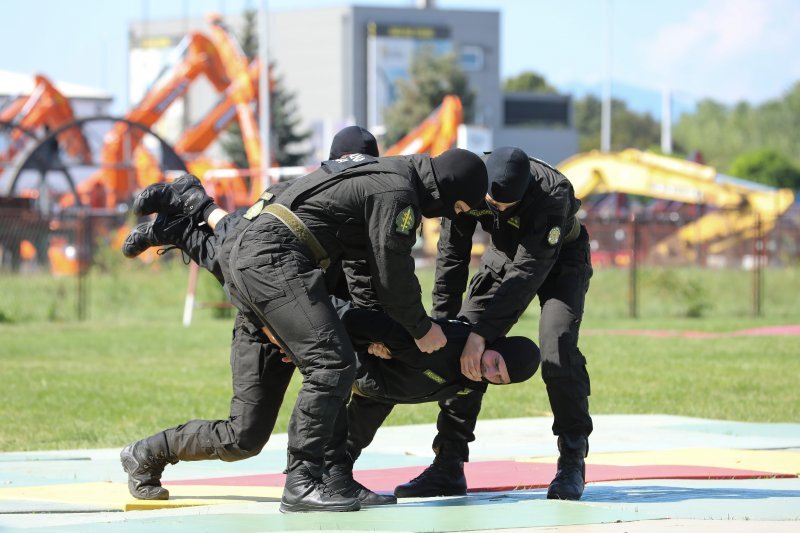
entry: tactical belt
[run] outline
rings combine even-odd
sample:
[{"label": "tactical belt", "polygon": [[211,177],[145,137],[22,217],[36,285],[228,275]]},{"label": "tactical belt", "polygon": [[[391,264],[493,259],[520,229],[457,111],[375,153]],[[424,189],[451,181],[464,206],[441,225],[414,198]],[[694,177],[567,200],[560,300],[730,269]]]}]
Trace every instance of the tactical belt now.
[{"label": "tactical belt", "polygon": [[[284,205],[276,203],[266,204],[272,197],[270,193],[265,193],[270,195],[267,199],[264,194],[255,205],[245,214],[244,218],[252,220],[258,216],[265,213],[273,216],[281,222],[304,244],[309,248],[313,255],[314,259],[318,266],[325,270],[329,267],[331,262],[327,253],[321,244],[309,229],[297,215]],[[260,210],[257,206],[261,203]]]},{"label": "tactical belt", "polygon": [[563,240],[564,244],[570,243],[574,241],[579,237],[580,233],[581,225],[577,218],[573,216],[573,223],[571,229],[567,233]]}]

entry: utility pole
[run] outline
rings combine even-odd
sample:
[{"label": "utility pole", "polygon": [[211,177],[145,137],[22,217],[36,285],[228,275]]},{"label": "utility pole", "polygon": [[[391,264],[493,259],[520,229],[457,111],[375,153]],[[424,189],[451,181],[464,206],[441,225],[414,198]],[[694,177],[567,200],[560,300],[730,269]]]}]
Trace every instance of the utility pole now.
[{"label": "utility pole", "polygon": [[262,151],[261,158],[262,165],[261,172],[261,189],[266,189],[270,184],[269,170],[271,166],[270,133],[271,129],[270,120],[270,103],[269,62],[268,41],[269,37],[267,0],[262,0],[258,15],[258,28],[260,28],[258,42],[258,54],[260,63],[259,86],[259,127]]},{"label": "utility pole", "polygon": [[672,137],[671,133],[672,123],[672,96],[670,90],[665,87],[662,94],[661,139],[661,149],[663,154],[668,155],[672,155]]},{"label": "utility pole", "polygon": [[604,76],[601,115],[601,152],[611,152],[611,72],[612,68],[611,64],[612,32],[612,0],[605,0],[604,5],[605,16],[604,35]]}]

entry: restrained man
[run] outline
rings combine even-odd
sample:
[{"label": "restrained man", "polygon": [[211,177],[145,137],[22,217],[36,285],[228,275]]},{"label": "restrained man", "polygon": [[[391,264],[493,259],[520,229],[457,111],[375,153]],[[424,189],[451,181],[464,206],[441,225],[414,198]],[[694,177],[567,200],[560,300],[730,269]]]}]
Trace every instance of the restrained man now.
[{"label": "restrained man", "polygon": [[[463,318],[474,325],[461,356],[462,373],[473,380],[480,380],[480,358],[485,346],[506,334],[538,294],[541,311],[539,326],[542,372],[554,418],[553,431],[557,438],[559,453],[556,475],[548,489],[547,498],[577,500],[583,493],[585,481],[584,459],[588,453],[588,437],[593,428],[588,406],[590,383],[585,357],[578,348],[578,338],[585,298],[592,272],[588,233],[575,217],[580,205],[568,180],[550,165],[528,156],[519,148],[501,147],[485,158],[491,185],[483,203],[469,212],[442,223],[437,260],[432,317]],[[462,463],[468,460],[468,443],[474,440],[474,428],[481,405],[481,395],[455,396],[441,402],[437,436],[432,444],[437,458],[421,476],[396,488],[395,495],[401,497],[464,494],[467,488]],[[466,287],[473,234],[478,223],[491,235],[491,243],[470,283],[462,306],[462,297]]]},{"label": "restrained man", "polygon": [[[337,418],[337,428],[325,454],[331,478],[334,482],[340,478],[352,479],[352,467],[362,450],[371,443],[377,431],[395,405],[434,402],[456,396],[481,396],[486,392],[488,384],[500,385],[523,382],[531,377],[538,368],[540,359],[539,350],[534,342],[524,337],[505,337],[497,339],[484,350],[480,362],[481,382],[476,382],[461,374],[460,355],[472,328],[470,324],[461,321],[436,319],[448,339],[446,346],[431,354],[422,353],[406,330],[381,311],[353,308],[347,305],[340,314],[358,354],[358,369],[352,397],[346,409],[346,415]],[[381,356],[367,354],[376,342],[386,350]],[[341,424],[346,419],[348,426]]]},{"label": "restrained man", "polygon": [[[366,261],[382,306],[411,333],[421,351],[432,352],[447,343],[439,325],[432,323],[422,307],[410,253],[420,216],[452,216],[478,203],[486,188],[485,167],[477,156],[462,150],[451,150],[435,158],[411,156],[378,159],[359,154],[324,163],[321,169],[289,185],[274,198],[268,193],[247,212],[225,240],[219,262],[228,294],[238,310],[233,347],[250,343],[264,346],[262,333],[288,355],[305,377],[289,425],[288,473],[280,510],[286,512],[320,510],[358,510],[359,499],[332,493],[322,481],[325,448],[355,376],[355,355],[344,328],[330,303],[323,270],[345,259]],[[261,449],[243,449],[231,421],[239,418],[234,401],[229,421],[194,421],[135,443],[122,451],[132,491],[150,497],[165,497],[158,479],[165,465],[180,460],[222,459],[235,460],[254,455]],[[135,206],[141,215],[157,212],[169,215],[184,213],[196,224],[218,210],[193,177],[184,177],[171,184],[146,189]],[[256,378],[250,382],[256,407],[271,402]],[[263,429],[255,431],[263,447]],[[251,370],[260,379],[263,368]],[[246,430],[254,427],[252,423],[244,422]]]}]

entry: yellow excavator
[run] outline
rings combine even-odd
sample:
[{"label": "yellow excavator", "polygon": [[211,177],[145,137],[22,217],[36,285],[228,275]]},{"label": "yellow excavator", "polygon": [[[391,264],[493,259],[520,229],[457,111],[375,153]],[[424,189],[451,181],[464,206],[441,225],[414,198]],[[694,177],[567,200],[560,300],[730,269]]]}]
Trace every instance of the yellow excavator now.
[{"label": "yellow excavator", "polygon": [[653,251],[663,258],[675,254],[693,260],[697,244],[707,245],[709,254],[719,253],[742,241],[770,231],[778,219],[795,201],[792,190],[775,188],[718,173],[715,167],[633,149],[628,149],[615,153],[603,153],[595,151],[573,156],[557,166],[572,182],[577,197],[583,199],[593,194],[608,193],[623,193],[711,207],[715,208],[659,243]]}]

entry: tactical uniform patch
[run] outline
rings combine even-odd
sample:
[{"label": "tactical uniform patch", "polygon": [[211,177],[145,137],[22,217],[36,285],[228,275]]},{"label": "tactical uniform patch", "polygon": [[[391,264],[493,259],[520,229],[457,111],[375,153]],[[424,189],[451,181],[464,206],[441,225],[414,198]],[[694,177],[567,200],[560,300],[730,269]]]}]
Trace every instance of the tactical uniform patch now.
[{"label": "tactical uniform patch", "polygon": [[554,246],[558,244],[560,240],[561,236],[561,231],[560,227],[556,226],[550,229],[547,236],[547,241],[549,245]]},{"label": "tactical uniform patch", "polygon": [[416,218],[413,207],[409,205],[398,213],[395,219],[395,232],[401,235],[407,236],[414,232],[416,225]]},{"label": "tactical uniform patch", "polygon": [[514,216],[507,220],[508,224],[517,229],[519,229],[520,225],[520,217],[518,216]]},{"label": "tactical uniform patch", "polygon": [[423,372],[424,375],[439,384],[445,383],[445,379],[440,376],[432,371],[428,369]]}]

